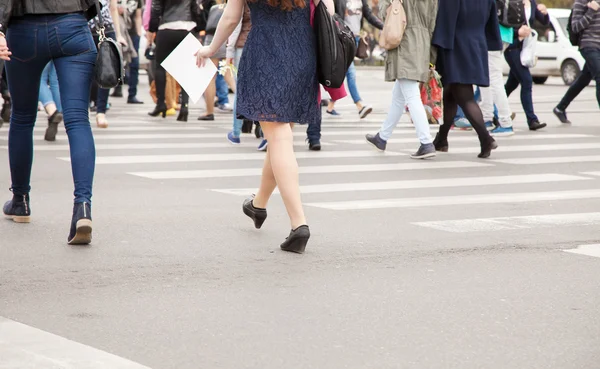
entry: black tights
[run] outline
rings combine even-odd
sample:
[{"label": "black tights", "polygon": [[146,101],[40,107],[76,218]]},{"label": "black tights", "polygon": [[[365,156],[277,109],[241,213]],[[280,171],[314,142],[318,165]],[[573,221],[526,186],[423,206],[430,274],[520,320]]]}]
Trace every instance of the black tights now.
[{"label": "black tights", "polygon": [[477,133],[481,143],[487,143],[491,138],[486,128],[481,110],[474,97],[473,85],[463,84],[450,84],[444,88],[443,99],[443,113],[444,124],[440,127],[439,132],[441,138],[446,139],[454,121],[459,106],[461,107],[466,117]]},{"label": "black tights", "polygon": [[[189,32],[184,30],[172,30],[166,29],[164,30],[159,30],[156,37],[156,46],[155,55],[156,63],[155,78],[157,102],[157,106],[162,107],[166,106],[165,102],[166,76],[166,70],[160,65],[179,44],[187,36]],[[181,92],[181,103],[182,107],[186,107],[188,105],[189,97],[187,93],[182,89]]]}]

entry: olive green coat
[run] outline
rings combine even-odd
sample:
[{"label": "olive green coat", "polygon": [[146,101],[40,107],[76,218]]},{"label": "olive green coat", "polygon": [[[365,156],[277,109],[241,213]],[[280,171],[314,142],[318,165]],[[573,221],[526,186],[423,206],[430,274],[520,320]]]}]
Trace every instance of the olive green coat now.
[{"label": "olive green coat", "polygon": [[[424,82],[428,80],[430,63],[435,63],[435,47],[431,45],[431,41],[435,26],[438,8],[438,0],[403,0],[404,8],[407,19],[407,26],[400,45],[398,48],[388,51],[386,59],[385,78],[386,81],[394,81],[398,79],[406,79]],[[388,9],[392,0],[380,0],[380,14],[386,19]]]}]

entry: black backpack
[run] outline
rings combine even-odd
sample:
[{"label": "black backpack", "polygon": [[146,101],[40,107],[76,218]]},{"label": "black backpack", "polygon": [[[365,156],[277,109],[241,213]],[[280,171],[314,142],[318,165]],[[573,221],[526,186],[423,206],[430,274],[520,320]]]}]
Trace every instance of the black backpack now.
[{"label": "black backpack", "polygon": [[526,17],[523,2],[522,0],[496,0],[496,4],[497,8],[499,23],[506,27],[514,28],[519,27],[524,24],[526,24]]},{"label": "black backpack", "polygon": [[326,87],[334,88],[338,88],[342,86],[347,72],[356,54],[356,42],[353,34],[343,20],[337,15],[331,16],[328,12],[326,6],[322,0],[316,8],[314,18],[314,30],[316,35],[317,49],[317,71],[319,83]]},{"label": "black backpack", "polygon": [[568,19],[568,22],[566,28],[569,38],[570,41],[573,46],[579,46],[581,37],[582,36],[582,32],[578,33],[575,33],[572,29],[572,25],[573,9],[572,9]]}]

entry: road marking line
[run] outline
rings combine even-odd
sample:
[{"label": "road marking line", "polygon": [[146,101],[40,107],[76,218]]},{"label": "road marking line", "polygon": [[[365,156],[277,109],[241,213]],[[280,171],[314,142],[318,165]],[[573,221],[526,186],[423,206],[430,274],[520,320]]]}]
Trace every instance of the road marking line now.
[{"label": "road marking line", "polygon": [[[214,142],[212,143],[138,143],[116,144],[96,144],[95,147],[98,150],[135,150],[158,149],[196,149],[219,148],[226,148],[236,146],[226,142]],[[38,145],[34,147],[35,151],[43,152],[52,151],[69,151],[69,145],[53,145]],[[251,143],[247,142],[243,142],[237,146],[246,148],[251,147],[256,147],[260,141],[257,140]],[[304,147],[308,145],[305,141],[295,141],[293,146],[299,146]],[[321,142],[321,146],[335,146],[335,144],[323,142]],[[8,146],[0,146],[0,148],[7,150]]]},{"label": "road marking line", "polygon": [[[507,137],[498,137],[499,141],[529,141],[553,139],[589,138],[594,136],[593,135],[583,134],[548,134],[546,135],[519,135]],[[476,136],[471,137],[465,136],[455,137],[451,138],[451,142],[470,142],[478,139]],[[390,143],[416,143],[416,138],[400,138],[398,139],[391,139],[386,142]],[[363,139],[361,140],[336,140],[333,142],[352,144],[361,144],[367,142]],[[454,148],[452,148],[452,152],[454,152]],[[501,146],[503,149],[505,146]]]},{"label": "road marking line", "polygon": [[520,165],[547,164],[575,163],[586,162],[596,162],[600,161],[600,155],[591,155],[587,156],[573,156],[551,157],[542,157],[524,158],[502,159],[494,159],[489,161],[497,163]]},{"label": "road marking line", "polygon": [[[502,145],[498,148],[497,152],[525,152],[548,151],[580,150],[589,149],[596,149],[600,148],[600,143],[570,143],[568,144],[559,144],[537,145],[513,145],[515,146]],[[481,151],[481,147],[461,147],[457,148],[451,147],[448,153],[462,154],[473,153],[477,153]],[[451,138],[449,142],[453,142]]]},{"label": "road marking line", "polygon": [[[261,152],[253,153],[239,153],[199,154],[177,155],[162,155],[118,156],[100,156],[96,158],[96,164],[100,165],[105,164],[130,164],[153,163],[201,162],[235,161],[264,160],[265,154]],[[300,152],[296,153],[296,159],[319,159],[342,158],[375,157],[384,157],[389,156],[393,157],[406,155],[401,153],[391,152],[382,153],[372,150],[366,151],[327,151],[316,154],[312,152]],[[70,161],[70,157],[59,157],[58,160]]]},{"label": "road marking line", "polygon": [[[334,183],[315,185],[300,186],[301,194],[347,192],[373,191],[384,190],[394,190],[428,188],[467,187],[493,185],[516,184],[541,183],[590,180],[590,178],[568,175],[548,173],[546,174],[474,177],[446,178],[415,180],[373,182],[345,183]],[[223,193],[242,196],[252,192],[255,189],[243,188],[237,189],[213,189],[213,191]]]},{"label": "road marking line", "polygon": [[588,245],[583,245],[579,246],[575,249],[563,250],[565,252],[576,254],[589,256],[596,257],[600,258],[600,244],[590,244]]},{"label": "road marking line", "polygon": [[580,190],[578,191],[533,192],[521,193],[507,193],[451,196],[411,198],[398,198],[367,200],[312,203],[308,203],[304,205],[331,210],[359,210],[393,208],[413,208],[437,206],[460,205],[460,206],[480,204],[519,203],[575,199],[585,199],[600,198],[600,190]]},{"label": "road marking line", "polygon": [[[494,165],[479,162],[457,161],[442,162],[430,161],[423,162],[387,164],[342,165],[307,166],[298,168],[301,174],[326,174],[343,173],[391,171],[419,170],[488,167]],[[180,179],[203,178],[241,177],[252,176],[260,176],[262,173],[262,168],[238,168],[234,169],[200,170],[174,171],[131,172],[129,174],[141,177],[153,179]]]},{"label": "road marking line", "polygon": [[94,348],[5,318],[0,317],[0,368],[20,369],[37,368],[88,369],[149,369],[151,368]]},{"label": "road marking line", "polygon": [[577,226],[596,225],[600,223],[600,211],[593,213],[556,214],[548,215],[522,216],[470,219],[466,219],[435,221],[415,222],[411,224],[443,231],[455,233],[486,232],[495,231],[557,227],[570,226]]}]

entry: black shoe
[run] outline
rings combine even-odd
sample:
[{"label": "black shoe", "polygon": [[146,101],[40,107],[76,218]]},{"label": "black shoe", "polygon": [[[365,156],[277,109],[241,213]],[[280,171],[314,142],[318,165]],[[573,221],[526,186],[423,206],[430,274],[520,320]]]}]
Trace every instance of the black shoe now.
[{"label": "black shoe", "polygon": [[10,122],[11,112],[11,103],[5,99],[4,104],[3,102],[2,108],[0,112],[0,118],[5,122]]},{"label": "black shoe", "polygon": [[487,158],[491,155],[491,151],[497,149],[498,145],[494,139],[490,137],[486,142],[481,144],[481,151],[479,155],[478,154],[478,158]]},{"label": "black shoe", "polygon": [[48,119],[48,127],[46,131],[44,139],[47,141],[52,142],[56,140],[57,131],[58,129],[58,125],[62,122],[63,118],[63,114],[57,111],[51,115]]},{"label": "black shoe", "polygon": [[208,114],[210,115],[200,116],[198,119],[198,120],[203,121],[214,121],[215,119],[215,118],[214,114]]},{"label": "black shoe", "polygon": [[243,210],[244,214],[251,218],[254,222],[255,228],[260,229],[265,221],[267,217],[267,209],[258,208],[254,207],[253,203],[254,195],[253,196],[245,200],[243,204]]},{"label": "black shoe", "polygon": [[379,133],[375,135],[368,134],[365,136],[367,141],[380,151],[386,151],[387,141],[384,140],[380,138]]},{"label": "black shoe", "polygon": [[280,246],[283,251],[293,252],[300,254],[304,253],[307,244],[310,237],[310,231],[308,225],[303,225],[291,231],[289,236],[286,239]]},{"label": "black shoe", "polygon": [[534,120],[529,123],[529,129],[532,131],[534,131],[545,128],[548,125],[545,123],[540,123],[539,120]]},{"label": "black shoe", "polygon": [[316,141],[312,142],[309,141],[309,150],[312,151],[320,151],[321,149],[321,145],[320,141]]},{"label": "black shoe", "polygon": [[255,126],[255,136],[258,140],[259,139],[264,137],[262,129],[259,122],[254,122]]},{"label": "black shoe", "polygon": [[91,243],[92,237],[92,221],[90,204],[86,202],[74,204],[72,221],[70,233],[68,239],[68,245],[86,245]]},{"label": "black shoe", "polygon": [[162,115],[163,118],[167,118],[166,117],[167,108],[166,105],[162,105],[162,106],[157,105],[153,111],[147,114],[153,117],[156,117],[160,115]]},{"label": "black shoe", "polygon": [[144,102],[140,100],[135,96],[131,97],[129,97],[127,101],[128,104],[144,104]]},{"label": "black shoe", "polygon": [[181,107],[179,114],[176,121],[187,122],[188,118],[188,113],[189,113],[187,105]]},{"label": "black shoe", "polygon": [[122,86],[123,85],[118,85],[118,86],[114,88],[113,95],[112,93],[111,97],[121,98],[123,97]]},{"label": "black shoe", "polygon": [[3,208],[3,213],[7,218],[12,220],[17,223],[30,223],[31,211],[30,204],[29,195],[13,195],[13,200],[6,202]]},{"label": "black shoe", "polygon": [[433,144],[435,147],[436,151],[444,152],[448,152],[449,146],[447,139],[447,138],[442,139],[439,132],[438,132],[433,142]]},{"label": "black shoe", "polygon": [[557,107],[556,106],[553,110],[553,112],[561,122],[562,123],[567,124],[571,124],[571,121],[567,118],[566,111],[562,110],[561,110]]}]

